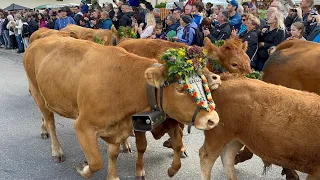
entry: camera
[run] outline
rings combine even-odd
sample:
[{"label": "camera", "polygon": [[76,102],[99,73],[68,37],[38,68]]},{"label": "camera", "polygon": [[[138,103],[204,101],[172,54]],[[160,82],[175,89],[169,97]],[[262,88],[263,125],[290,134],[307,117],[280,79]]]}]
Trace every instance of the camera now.
[{"label": "camera", "polygon": [[295,8],[292,9],[293,12],[297,12],[297,9]]}]

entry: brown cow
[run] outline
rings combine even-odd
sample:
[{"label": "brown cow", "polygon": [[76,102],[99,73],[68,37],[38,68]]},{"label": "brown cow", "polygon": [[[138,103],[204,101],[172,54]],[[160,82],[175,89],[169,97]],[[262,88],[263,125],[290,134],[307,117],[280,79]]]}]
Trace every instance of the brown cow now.
[{"label": "brown cow", "polygon": [[[211,93],[215,101],[220,118],[219,126],[204,132],[205,136],[205,141],[200,150],[200,159],[202,179],[207,180],[211,179],[211,169],[225,146],[225,153],[228,157],[222,154],[222,160],[224,165],[228,165],[227,157],[233,161],[238,149],[233,149],[238,146],[240,142],[232,140],[238,140],[244,144],[255,154],[262,158],[266,164],[274,164],[289,168],[292,168],[309,174],[307,180],[320,180],[320,143],[320,112],[319,108],[320,97],[314,94],[266,83],[262,81],[250,79],[242,77],[229,77],[226,81],[222,75],[222,86]],[[233,163],[231,167],[226,169],[228,179],[236,180]],[[231,142],[228,146],[225,145]],[[230,152],[232,152],[232,158]]]},{"label": "brown cow", "polygon": [[52,35],[56,35],[62,37],[73,37],[77,39],[79,38],[77,34],[73,32],[65,32],[51,29],[45,28],[40,28],[40,29],[34,32],[30,37],[29,42],[30,44],[36,40],[42,38],[47,37]]},{"label": "brown cow", "polygon": [[[222,47],[218,47],[211,43],[211,41],[206,37],[204,41],[205,45],[204,48],[208,50],[208,56],[213,59],[215,59],[227,70],[232,73],[251,73],[252,71],[250,67],[250,60],[245,52],[247,48],[247,43],[242,43],[241,39],[235,38],[228,39]],[[182,43],[172,42],[163,40],[155,39],[125,39],[120,42],[117,46],[119,46],[125,49],[129,52],[136,54],[140,56],[157,59],[160,63],[160,58],[164,53],[167,50],[171,48],[183,48],[188,46]],[[209,70],[213,72],[212,66],[208,65]]]},{"label": "brown cow", "polygon": [[[235,73],[251,73],[249,56],[247,56],[245,52],[247,48],[247,43],[243,43],[240,39],[236,38],[232,38],[226,41],[222,47],[217,47],[206,37],[204,41],[205,45],[204,48],[208,50],[208,56],[213,59],[217,59],[221,64],[224,67],[230,72]],[[183,134],[182,130],[184,126],[176,121],[175,122],[172,118],[168,119],[153,130],[152,129],[152,134],[155,139],[159,139],[166,133],[168,133],[170,137],[170,141],[165,141],[164,146],[172,148],[174,151],[174,156],[172,166],[168,171],[168,175],[171,177],[177,173],[181,166],[180,153],[183,158],[186,150],[182,142],[182,138]],[[161,40],[151,39],[122,39],[117,46],[119,46],[125,49],[129,52],[145,57],[150,58],[154,58],[161,62],[160,57],[162,55],[170,48],[183,48],[188,46],[182,43],[173,42]],[[208,68],[213,72],[215,71],[209,63]]]},{"label": "brown cow", "polygon": [[[264,74],[263,81],[278,85],[280,85],[295,89],[307,91],[316,93],[320,95],[320,76],[318,68],[320,65],[320,44],[301,40],[290,40],[282,43],[275,48],[270,56],[263,69]],[[249,159],[254,155],[246,148],[236,156],[236,163],[242,162]],[[282,173],[286,175],[287,179],[299,179],[298,174],[294,171],[284,168]]]},{"label": "brown cow", "polygon": [[[167,71],[165,66],[155,68],[150,66],[158,62],[154,59],[149,59],[126,52],[123,48],[102,45],[92,42],[65,37],[46,37],[33,42],[25,52],[23,61],[28,78],[32,95],[43,116],[42,133],[50,134],[52,146],[52,155],[57,162],[64,161],[64,154],[56,135],[53,112],[65,117],[74,119],[74,125],[80,144],[88,163],[83,169],[77,169],[81,176],[88,178],[95,172],[101,169],[103,165],[96,137],[100,137],[108,143],[108,179],[119,179],[116,167],[116,160],[119,153],[119,145],[132,133],[132,125],[131,116],[136,113],[150,110],[146,93],[146,82],[158,88],[164,84]],[[173,83],[163,88],[163,109],[165,113],[183,123],[190,123],[197,106],[192,97],[185,92],[178,83]],[[196,128],[205,130],[215,127],[220,119],[215,111],[209,112],[200,110],[196,117],[194,124]],[[146,138],[144,133],[136,132],[136,137],[138,156],[136,167],[136,175],[143,179],[145,174],[142,156],[146,149]],[[208,76],[209,85],[214,81]],[[161,97],[157,91],[158,99]]]},{"label": "brown cow", "polygon": [[71,24],[70,24],[65,27],[66,28],[61,29],[61,31],[69,32],[73,32],[77,34],[79,37],[79,39],[94,39],[94,37],[97,37],[101,39],[106,46],[111,46],[116,44],[114,41],[114,35],[112,31],[110,30],[100,29],[96,29],[86,28],[79,26]]}]

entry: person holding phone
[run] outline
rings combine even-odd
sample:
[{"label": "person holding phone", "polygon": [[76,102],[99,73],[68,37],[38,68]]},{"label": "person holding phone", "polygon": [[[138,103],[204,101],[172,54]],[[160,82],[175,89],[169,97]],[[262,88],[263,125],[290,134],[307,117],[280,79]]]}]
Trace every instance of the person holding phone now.
[{"label": "person holding phone", "polygon": [[227,10],[222,10],[224,11],[220,11],[217,17],[217,20],[218,24],[211,28],[211,32],[207,29],[203,30],[204,36],[209,38],[211,41],[213,43],[218,40],[225,40],[229,38],[231,34],[231,28],[228,23],[229,15]]},{"label": "person holding phone", "polygon": [[304,37],[309,41],[313,41],[320,33],[320,15],[316,13],[312,14],[311,12],[308,16],[307,22],[305,24],[305,35]]}]

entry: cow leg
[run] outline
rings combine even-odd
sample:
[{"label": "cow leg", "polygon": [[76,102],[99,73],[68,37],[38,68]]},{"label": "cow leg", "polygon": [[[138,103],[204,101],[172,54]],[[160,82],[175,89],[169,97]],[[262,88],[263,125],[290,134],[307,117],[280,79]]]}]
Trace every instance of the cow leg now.
[{"label": "cow leg", "polygon": [[253,153],[246,147],[243,149],[245,150],[239,151],[240,152],[236,155],[235,160],[235,164],[237,164],[243,162],[252,158],[253,157]]},{"label": "cow leg", "polygon": [[200,156],[200,160],[201,174],[202,180],[210,180],[211,178],[211,171],[214,164],[216,160],[219,156],[221,152],[223,149],[224,144],[221,143],[219,139],[209,142],[211,140],[205,139],[204,145],[200,148],[199,154]]},{"label": "cow leg", "polygon": [[237,179],[234,166],[235,157],[240,149],[243,147],[243,144],[240,142],[236,140],[230,142],[224,149],[220,157],[221,157],[222,162],[224,167],[225,172],[229,180],[230,179]]},{"label": "cow leg", "polygon": [[291,169],[285,168],[284,167],[281,174],[284,175],[286,175],[286,180],[299,180],[299,176],[296,171]]},{"label": "cow leg", "polygon": [[168,173],[169,177],[173,177],[179,170],[181,166],[181,158],[180,160],[181,149],[185,147],[183,147],[182,139],[183,133],[181,127],[177,125],[175,128],[171,128],[168,133],[170,137],[171,141],[172,149],[174,150],[173,161],[171,166],[168,170]]},{"label": "cow leg", "polygon": [[[44,139],[49,137],[50,134],[51,139],[52,155],[53,160],[58,163],[63,162],[65,159],[61,146],[57,138],[56,134],[56,130],[54,116],[53,112],[50,111],[46,108],[44,99],[43,98],[38,90],[34,85],[30,84],[30,89],[32,93],[34,99],[39,108],[42,113],[43,117],[42,120],[42,124],[41,129],[42,127],[42,132],[41,137]],[[49,130],[49,134],[48,133]]]},{"label": "cow leg", "polygon": [[147,143],[146,136],[145,132],[141,132],[135,131],[136,141],[136,145],[138,153],[138,158],[136,162],[136,179],[139,180],[144,180],[145,178],[144,161],[143,157],[145,150],[146,152]]},{"label": "cow leg", "polygon": [[123,150],[123,152],[126,153],[132,153],[131,146],[129,142],[128,143],[128,139],[126,139],[121,143]]},{"label": "cow leg", "polygon": [[120,180],[118,176],[116,164],[118,155],[119,155],[120,149],[120,144],[110,144],[109,142],[108,147],[108,178],[106,179],[111,180]]},{"label": "cow leg", "polygon": [[83,167],[85,168],[81,169],[77,168],[77,172],[83,177],[86,178],[90,178],[93,174],[95,172],[99,170],[103,167],[103,162],[100,153],[97,140],[96,133],[93,128],[89,125],[85,123],[82,122],[81,117],[78,117],[78,119],[74,121],[74,127],[81,147],[84,153],[88,163],[89,164]]}]

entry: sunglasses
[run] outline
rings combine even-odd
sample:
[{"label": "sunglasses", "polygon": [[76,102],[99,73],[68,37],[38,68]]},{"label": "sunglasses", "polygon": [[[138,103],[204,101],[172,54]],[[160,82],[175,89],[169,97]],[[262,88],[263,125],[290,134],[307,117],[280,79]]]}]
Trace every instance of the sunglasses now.
[{"label": "sunglasses", "polygon": [[246,21],[246,19],[242,19],[242,21]]}]

